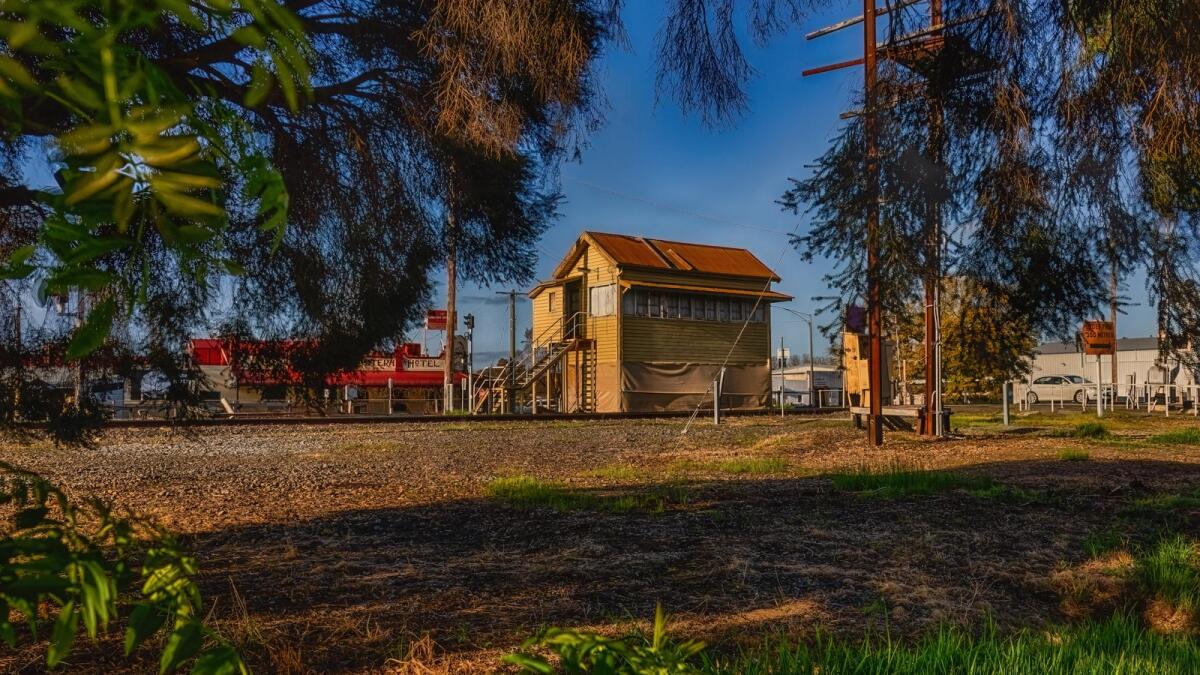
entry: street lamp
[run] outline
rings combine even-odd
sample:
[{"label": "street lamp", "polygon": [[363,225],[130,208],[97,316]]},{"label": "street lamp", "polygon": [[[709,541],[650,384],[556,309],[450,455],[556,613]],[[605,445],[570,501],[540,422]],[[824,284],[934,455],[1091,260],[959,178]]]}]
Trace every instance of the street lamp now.
[{"label": "street lamp", "polygon": [[[809,376],[810,406],[814,408],[818,407],[817,402],[815,398],[816,394],[814,376],[814,347],[813,314],[801,312],[777,305],[781,309],[807,322],[809,330]],[[784,378],[784,373],[781,369],[781,382]]]}]

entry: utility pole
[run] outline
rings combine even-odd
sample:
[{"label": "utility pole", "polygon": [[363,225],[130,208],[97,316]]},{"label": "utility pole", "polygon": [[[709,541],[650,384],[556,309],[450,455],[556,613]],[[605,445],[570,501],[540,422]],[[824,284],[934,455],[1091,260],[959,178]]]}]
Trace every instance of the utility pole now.
[{"label": "utility pole", "polygon": [[[1113,327],[1114,347],[1111,362],[1112,404],[1115,408],[1119,382],[1117,339],[1117,325],[1118,303],[1119,283],[1117,265],[1114,254],[1111,264],[1110,293],[1110,310],[1109,317]],[[1110,251],[1112,246],[1110,243]]]},{"label": "utility pole", "polygon": [[508,365],[506,369],[507,373],[503,411],[509,413],[513,412],[513,397],[515,393],[516,375],[516,300],[518,292],[514,289],[506,292],[496,292],[500,295],[507,295],[509,299],[510,347]]},{"label": "utility pole", "polygon": [[813,322],[816,317],[812,314],[808,314],[777,305],[777,307],[803,320],[807,323],[809,331],[809,380],[810,406],[814,408],[818,406],[817,402],[815,398],[816,394],[814,375],[815,371],[815,358],[814,335]]},{"label": "utility pole", "polygon": [[454,403],[453,389],[454,385],[454,347],[457,318],[456,314],[457,226],[454,210],[455,195],[453,182],[451,178],[447,191],[446,212],[447,281],[447,310],[446,340],[444,351],[443,414],[452,414]]},{"label": "utility pole", "polygon": [[815,386],[815,373],[813,327],[813,317],[809,316],[808,320],[809,336],[809,381],[810,407],[815,409],[819,407],[819,403],[816,398],[817,394]]},{"label": "utility pole", "polygon": [[875,0],[864,0],[864,122],[866,147],[867,247],[867,295],[869,343],[869,390],[868,444],[873,447],[883,445],[882,399],[883,387],[883,370],[882,315],[879,264],[879,192],[876,102],[877,66],[876,15]]},{"label": "utility pole", "polygon": [[780,373],[780,382],[778,396],[780,411],[780,416],[784,417],[784,400],[785,392],[786,372],[787,364],[785,354],[784,338],[781,334],[780,339],[780,345],[778,355],[778,361]]},{"label": "utility pole", "polygon": [[474,318],[473,314],[467,314],[464,318],[464,323],[466,331],[467,343],[466,365],[467,373],[467,389],[463,399],[464,405],[468,407],[470,414],[475,414],[475,406],[476,406],[474,389],[473,346]]},{"label": "utility pole", "polygon": [[[938,178],[937,185],[929,197],[926,230],[926,272],[924,282],[924,341],[925,363],[924,404],[926,408],[924,435],[934,436],[940,433],[940,406],[941,396],[937,325],[940,300],[942,208],[942,180],[940,171],[943,164],[944,109],[940,91],[941,83],[929,80],[929,158]],[[930,30],[935,29],[943,24],[941,0],[930,0]]]}]

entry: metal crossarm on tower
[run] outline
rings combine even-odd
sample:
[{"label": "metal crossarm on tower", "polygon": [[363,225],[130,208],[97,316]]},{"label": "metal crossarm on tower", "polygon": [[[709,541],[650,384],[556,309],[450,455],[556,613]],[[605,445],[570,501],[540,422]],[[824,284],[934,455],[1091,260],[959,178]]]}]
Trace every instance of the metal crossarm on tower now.
[{"label": "metal crossarm on tower", "polygon": [[[809,33],[806,37],[811,40],[859,24],[864,24],[864,57],[804,70],[803,75],[808,76],[864,65],[864,109],[842,117],[863,116],[866,142],[868,207],[866,244],[868,248],[867,295],[869,332],[870,443],[877,446],[881,441],[882,426],[876,418],[881,408],[882,380],[882,321],[878,263],[879,191],[877,117],[880,105],[876,98],[877,60],[883,58],[903,66],[924,79],[929,100],[929,160],[937,167],[944,162],[944,112],[941,92],[947,83],[961,83],[997,67],[987,57],[976,50],[962,37],[947,33],[947,29],[985,18],[986,12],[946,21],[941,0],[902,0],[877,9],[872,0],[864,0],[864,14]],[[928,206],[926,232],[927,247],[925,273],[923,277],[926,363],[925,384],[925,424],[920,432],[932,435],[942,435],[940,350],[939,317],[943,205],[939,190],[934,192]],[[878,44],[875,38],[877,16],[895,13],[923,2],[929,2],[928,26]]]}]

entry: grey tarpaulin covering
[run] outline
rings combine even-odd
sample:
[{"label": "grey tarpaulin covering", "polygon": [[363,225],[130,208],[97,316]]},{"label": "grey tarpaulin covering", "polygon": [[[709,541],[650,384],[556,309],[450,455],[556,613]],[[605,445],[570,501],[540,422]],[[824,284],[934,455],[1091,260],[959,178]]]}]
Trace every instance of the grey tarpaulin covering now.
[{"label": "grey tarpaulin covering", "polygon": [[[715,364],[624,362],[621,373],[622,409],[629,412],[674,410],[688,410],[700,405],[711,409],[712,394],[710,386],[721,367]],[[726,367],[721,403],[723,408],[736,409],[764,408],[768,400],[770,387],[770,367],[765,362],[757,365],[733,364]]]}]

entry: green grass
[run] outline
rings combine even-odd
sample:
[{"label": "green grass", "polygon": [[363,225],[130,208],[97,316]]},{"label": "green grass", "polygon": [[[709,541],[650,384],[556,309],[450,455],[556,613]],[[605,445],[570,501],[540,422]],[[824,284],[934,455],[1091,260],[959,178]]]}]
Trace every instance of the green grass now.
[{"label": "green grass", "polygon": [[485,487],[486,494],[497,501],[518,508],[551,508],[558,511],[593,511],[626,512],[637,510],[662,512],[670,505],[688,502],[688,492],[682,486],[658,486],[633,493],[609,494],[580,490],[526,476],[514,476],[494,480]]},{"label": "green grass", "polygon": [[1152,436],[1147,440],[1151,443],[1173,445],[1200,445],[1200,428],[1191,427],[1183,429],[1161,433]]},{"label": "green grass", "polygon": [[1138,511],[1163,512],[1184,509],[1200,509],[1200,488],[1190,492],[1176,493],[1165,493],[1138,499],[1133,502],[1133,510]]},{"label": "green grass", "polygon": [[736,474],[771,474],[782,473],[788,469],[788,462],[783,458],[773,457],[771,458],[741,458],[721,462],[716,466],[721,473]]},{"label": "green grass", "polygon": [[1200,672],[1200,642],[1185,636],[1166,637],[1146,630],[1134,618],[1119,615],[1100,623],[1089,623],[1054,631],[1024,631],[1004,637],[991,628],[976,636],[955,628],[947,628],[912,645],[884,638],[854,642],[818,637],[813,644],[773,643],[731,656],[703,655],[700,672],[715,675],[855,674],[860,675],[947,673],[978,674],[1005,674],[1030,673],[1079,675],[1101,673],[1112,675],[1177,674]]},{"label": "green grass", "polygon": [[975,491],[986,490],[994,486],[994,481],[988,477],[970,476],[948,471],[927,471],[906,469],[901,467],[894,467],[878,470],[867,467],[861,467],[852,472],[831,474],[828,476],[837,488],[866,495],[890,498],[914,495],[927,495],[957,489],[962,489]]},{"label": "green grass", "polygon": [[688,460],[674,462],[667,467],[667,471],[672,474],[685,473],[721,473],[735,475],[761,475],[782,473],[788,471],[790,465],[786,459],[779,457],[770,457],[766,458],[738,458],[716,462],[699,462]]},{"label": "green grass", "polygon": [[1059,451],[1058,456],[1060,460],[1067,461],[1088,461],[1090,458],[1090,453],[1086,450],[1066,448]]},{"label": "green grass", "polygon": [[1104,424],[1097,422],[1085,422],[1076,425],[1072,431],[1071,435],[1078,438],[1100,440],[1108,438],[1112,435]]},{"label": "green grass", "polygon": [[1169,602],[1173,605],[1189,610],[1200,608],[1200,551],[1195,540],[1179,535],[1160,540],[1153,548],[1137,556],[1135,574],[1139,583],[1147,595]]},{"label": "green grass", "polygon": [[616,481],[627,481],[637,479],[644,473],[636,467],[629,465],[610,465],[589,470],[582,473],[586,477],[598,478]]},{"label": "green grass", "polygon": [[1128,541],[1122,534],[1112,529],[1107,529],[1090,532],[1083,541],[1083,549],[1089,558],[1098,558],[1107,554],[1128,547]]}]

